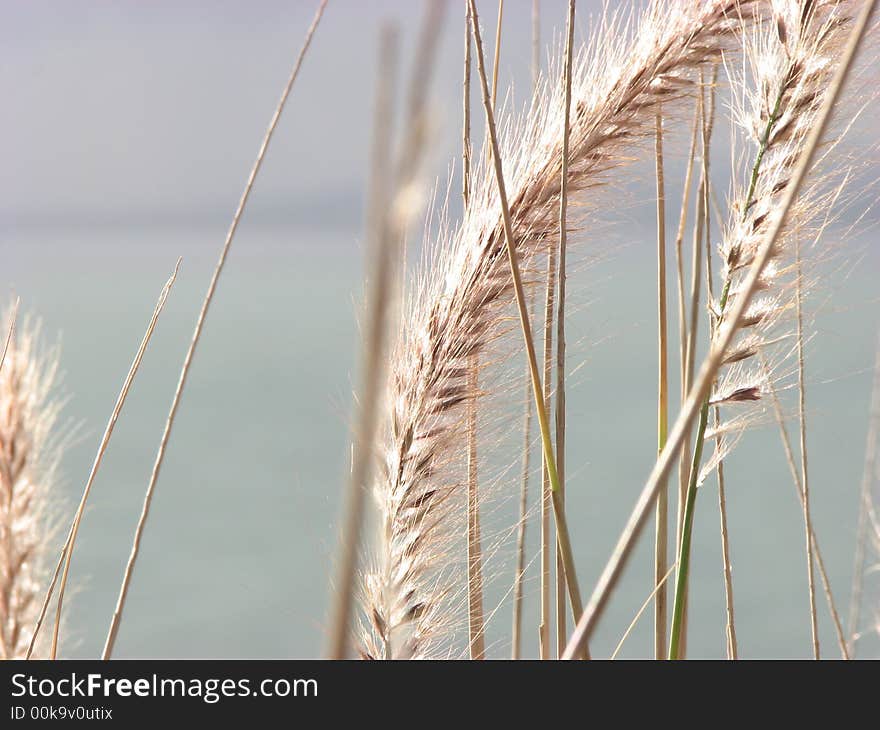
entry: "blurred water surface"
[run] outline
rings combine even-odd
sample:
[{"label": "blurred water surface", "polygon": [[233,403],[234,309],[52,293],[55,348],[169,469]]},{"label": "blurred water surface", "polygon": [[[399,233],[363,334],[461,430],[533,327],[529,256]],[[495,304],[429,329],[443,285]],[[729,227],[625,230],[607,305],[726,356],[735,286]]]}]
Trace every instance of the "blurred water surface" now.
[{"label": "blurred water surface", "polygon": [[[357,342],[356,317],[361,255],[357,233],[328,235],[304,228],[244,226],[218,291],[167,454],[118,644],[118,656],[315,656],[322,648],[341,486],[347,469],[347,427]],[[98,477],[80,534],[73,575],[78,595],[69,603],[67,656],[92,656],[100,651],[171,395],[223,230],[172,229],[15,233],[0,244],[5,276],[28,310],[41,315],[47,336],[61,331],[65,417],[80,426],[80,437],[62,460],[66,516],[76,502],[111,407],[163,283],[179,254],[184,263]],[[569,510],[584,590],[594,582],[651,466],[654,437],[653,318],[641,299],[653,273],[651,258],[635,242],[607,261],[573,276],[572,291],[589,286],[594,302],[577,308],[570,321],[572,377],[569,393]],[[846,606],[854,541],[857,491],[865,433],[876,304],[877,253],[870,254],[857,271],[838,283],[811,345],[809,406],[814,519],[841,608]],[[801,517],[774,426],[747,435],[728,465],[728,496],[739,639],[745,656],[805,656],[810,651]],[[723,609],[716,493],[711,479],[698,500],[690,651],[698,657],[723,653]],[[610,651],[648,592],[650,560],[645,542],[603,624],[596,651]],[[511,611],[505,602],[493,619],[489,641],[497,655],[506,655]],[[629,655],[648,652],[649,617],[630,638]],[[533,565],[528,577],[529,621],[535,621],[537,580]],[[503,600],[509,579],[501,574],[490,591],[491,606]],[[506,499],[493,519],[512,519],[516,500]],[[833,653],[830,623],[820,602],[826,651]],[[514,544],[509,539],[500,552],[509,566]]]}]

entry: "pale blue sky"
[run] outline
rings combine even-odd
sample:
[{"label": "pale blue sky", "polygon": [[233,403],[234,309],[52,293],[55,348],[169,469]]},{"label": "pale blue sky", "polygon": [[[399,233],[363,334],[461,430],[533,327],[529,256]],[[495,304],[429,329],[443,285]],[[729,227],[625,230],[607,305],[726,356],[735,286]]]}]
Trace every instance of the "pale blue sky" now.
[{"label": "pale blue sky", "polygon": [[[232,211],[264,130],[316,6],[312,0],[245,2],[79,2],[3,0],[0,42],[4,50],[0,64],[0,142],[4,162],[0,178],[0,212],[7,221],[69,224],[111,221],[197,220]],[[253,199],[253,211],[357,224],[366,168],[379,24],[391,20],[398,24],[407,62],[411,57],[423,7],[422,2],[331,0],[276,136]],[[437,121],[432,149],[436,175],[443,176],[458,144],[463,4],[449,1],[433,96]],[[515,0],[506,4],[501,81],[516,81],[528,88],[531,0]],[[550,40],[564,22],[565,2],[542,0],[544,41]],[[494,29],[496,3],[481,2],[484,24]],[[593,1],[579,3],[582,15],[599,4]]]}]

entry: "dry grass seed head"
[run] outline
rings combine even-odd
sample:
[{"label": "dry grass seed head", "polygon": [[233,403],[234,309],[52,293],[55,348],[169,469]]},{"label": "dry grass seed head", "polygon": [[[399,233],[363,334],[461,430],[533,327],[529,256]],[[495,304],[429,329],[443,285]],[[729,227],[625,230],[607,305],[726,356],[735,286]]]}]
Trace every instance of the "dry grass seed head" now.
[{"label": "dry grass seed head", "polygon": [[[748,162],[730,208],[730,213],[719,248],[722,281],[728,285],[727,311],[744,284],[745,276],[771,224],[813,123],[824,99],[825,90],[835,69],[838,52],[845,41],[854,3],[843,0],[819,0],[807,4],[790,0],[773,0],[771,18],[755,24],[751,33],[744,33],[746,70],[741,76],[730,70],[734,119],[745,136]],[[733,422],[743,429],[764,418],[762,398],[770,389],[784,390],[793,371],[784,372],[791,354],[798,272],[796,260],[797,243],[805,250],[811,240],[815,250],[828,223],[829,206],[837,201],[841,188],[833,186],[833,176],[813,173],[788,215],[787,226],[772,252],[773,257],[758,283],[763,293],[754,301],[741,322],[738,335],[726,353],[718,383],[710,401],[713,405],[751,405],[751,412],[739,412]],[[717,450],[728,454],[738,437],[736,430],[728,427]],[[723,318],[721,301],[710,304],[712,311]],[[801,291],[809,290],[811,279],[802,273]],[[822,164],[829,167],[830,155],[826,152]],[[765,369],[759,360],[764,359],[770,364]]]},{"label": "dry grass seed head", "polygon": [[[432,270],[422,274],[403,317],[404,329],[392,359],[387,432],[380,456],[381,467],[375,490],[382,518],[377,560],[365,579],[363,648],[366,655],[378,657],[431,656],[443,641],[447,629],[459,620],[444,603],[451,592],[438,577],[445,563],[440,559],[451,536],[462,531],[460,465],[463,405],[478,394],[469,393],[465,376],[469,355],[486,350],[510,324],[504,314],[513,297],[493,170],[485,152],[475,172],[471,204],[457,231],[436,243]],[[633,34],[609,32],[578,56],[573,73],[568,192],[574,199],[604,182],[606,173],[633,157],[633,146],[651,137],[656,109],[661,102],[667,114],[675,109],[675,102],[694,90],[693,70],[718,59],[738,36],[743,18],[750,18],[759,3],[716,0],[698,3],[651,3]],[[557,243],[562,131],[562,88],[546,83],[524,121],[507,120],[502,133],[502,155],[517,251],[524,267]]]},{"label": "dry grass seed head", "polygon": [[[56,469],[61,445],[54,435],[61,403],[52,397],[57,378],[58,351],[41,346],[39,325],[29,318],[20,318],[0,374],[0,655],[5,659],[24,658],[30,640],[45,575],[45,560],[51,547],[53,489],[56,485]],[[10,316],[7,312],[5,331],[8,327]]]}]

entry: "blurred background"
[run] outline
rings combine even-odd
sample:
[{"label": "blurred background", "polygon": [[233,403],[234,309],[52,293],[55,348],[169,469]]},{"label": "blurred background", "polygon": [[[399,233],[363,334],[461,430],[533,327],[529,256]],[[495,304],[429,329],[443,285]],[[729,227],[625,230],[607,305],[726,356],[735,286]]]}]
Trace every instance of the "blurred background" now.
[{"label": "blurred background", "polygon": [[[61,340],[63,420],[79,430],[75,445],[64,454],[58,516],[68,525],[114,402],[161,288],[179,255],[183,265],[93,488],[75,555],[63,656],[100,655],[158,442],[202,296],[268,121],[314,12],[316,1],[1,2],[0,65],[0,272],[5,299],[21,296],[22,311],[41,317],[47,341]],[[405,75],[418,42],[422,2],[330,0],[259,177],[211,309],[163,468],[116,648],[118,657],[313,657],[322,654],[338,521],[349,456],[349,413],[359,345],[357,323],[363,276],[363,216],[379,27],[389,21],[397,24]],[[568,510],[583,591],[590,591],[655,460],[655,277],[653,179],[650,165],[636,164],[615,177],[604,206],[602,234],[578,236],[570,334]],[[808,305],[817,321],[807,360],[813,518],[840,610],[847,609],[878,315],[876,213],[870,212],[822,275],[821,288]],[[744,437],[726,471],[739,652],[745,657],[806,657],[811,653],[802,518],[774,423]],[[724,656],[724,603],[715,483],[709,479],[697,505],[689,647],[691,657]],[[450,171],[459,167],[463,5],[448,2],[431,97],[434,123],[425,186],[445,192]],[[531,1],[509,0],[505,6],[499,87],[517,110],[530,96]],[[600,628],[593,653],[608,656],[651,589],[651,539],[645,539]],[[488,629],[490,653],[508,657],[515,536],[501,539],[499,571],[486,600],[496,609]],[[558,54],[567,2],[540,0],[542,63]],[[683,124],[668,138],[670,201],[678,201],[687,130]],[[526,653],[537,653],[537,573],[533,565],[527,577]],[[621,655],[650,656],[652,617],[648,610]],[[853,148],[876,178],[878,157],[864,128],[852,134]],[[479,2],[488,54],[492,52],[497,3]],[[719,132],[716,171],[723,201],[728,175],[727,137]],[[579,1],[578,38],[584,40],[601,2]],[[837,652],[822,596],[818,597],[824,655]],[[513,520],[519,486],[515,477],[500,516]],[[453,170],[450,216],[459,216],[458,182]],[[537,546],[535,523],[529,530],[530,556]],[[421,226],[410,237],[419,246]]]}]

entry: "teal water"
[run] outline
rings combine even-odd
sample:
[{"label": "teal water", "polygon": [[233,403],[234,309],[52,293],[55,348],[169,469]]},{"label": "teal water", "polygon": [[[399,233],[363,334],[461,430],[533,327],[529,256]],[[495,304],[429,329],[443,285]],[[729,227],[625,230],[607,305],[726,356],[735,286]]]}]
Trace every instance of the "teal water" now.
[{"label": "teal water", "polygon": [[[358,231],[245,223],[229,260],[196,358],[161,476],[117,647],[119,657],[307,657],[319,655],[323,646],[341,490],[348,461],[347,428],[357,347],[356,316],[362,268]],[[102,647],[156,448],[192,327],[223,236],[225,220],[213,225],[9,229],[0,242],[5,279],[26,310],[42,317],[48,338],[62,334],[64,417],[79,428],[79,438],[62,460],[64,502],[57,513],[69,520],[110,411],[158,295],[179,254],[184,257],[181,272],[112,440],[81,528],[72,577],[77,592],[68,607],[64,656],[94,657]],[[655,404],[653,311],[654,260],[636,227],[613,254],[573,275],[570,286],[577,308],[570,321],[568,513],[584,592],[592,587],[653,463]],[[841,610],[847,607],[875,333],[879,323],[877,301],[878,252],[867,238],[868,252],[850,272],[830,268],[817,303],[823,304],[809,358],[809,414],[814,522]],[[727,465],[728,501],[740,654],[751,657],[807,657],[810,651],[802,519],[773,424],[746,435]],[[715,486],[709,479],[697,504],[689,646],[692,657],[718,657],[724,653],[724,606]],[[593,651],[607,656],[650,591],[651,539],[646,536],[600,627]],[[489,643],[495,656],[508,655],[510,615],[508,591],[514,542],[505,539],[487,601],[497,609],[490,624]],[[622,651],[625,657],[650,653],[651,617],[648,611]],[[533,565],[527,580],[527,628],[536,626],[537,578]],[[820,594],[821,639],[827,656],[836,654],[831,625]],[[508,496],[492,519],[509,524],[516,502]],[[536,631],[526,628],[526,651],[536,653]],[[536,528],[530,528],[529,549],[534,555]]]}]

